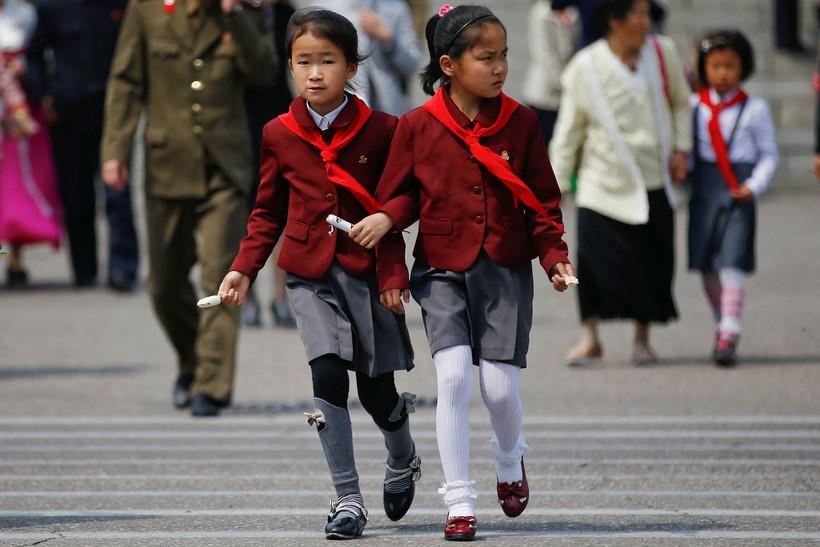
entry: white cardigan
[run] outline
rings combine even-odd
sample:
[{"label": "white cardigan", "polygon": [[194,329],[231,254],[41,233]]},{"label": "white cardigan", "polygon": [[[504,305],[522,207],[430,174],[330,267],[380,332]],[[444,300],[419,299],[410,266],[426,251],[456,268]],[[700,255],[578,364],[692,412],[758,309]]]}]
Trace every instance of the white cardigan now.
[{"label": "white cardigan", "polygon": [[[664,118],[657,124],[652,88],[662,89],[663,83],[657,67],[657,53],[649,41],[642,52],[637,71],[630,71],[612,52],[605,40],[599,40],[578,53],[562,74],[563,93],[554,135],[550,145],[550,160],[562,191],[567,191],[572,173],[578,172],[577,205],[628,224],[642,224],[648,221],[648,204],[646,192],[664,187],[664,169],[668,169],[668,157],[663,157],[658,125],[668,127],[669,134],[665,136],[672,151],[690,152],[692,145],[689,88],[674,44],[667,38],[657,37],[663,53],[672,104],[671,108],[661,91],[659,110]],[[630,175],[627,165],[606,129],[601,109],[596,107],[594,93],[590,92],[590,78],[585,69],[593,67],[609,109],[613,116],[622,139],[642,174],[643,184]],[[648,81],[650,77],[658,78],[655,82]]]}]

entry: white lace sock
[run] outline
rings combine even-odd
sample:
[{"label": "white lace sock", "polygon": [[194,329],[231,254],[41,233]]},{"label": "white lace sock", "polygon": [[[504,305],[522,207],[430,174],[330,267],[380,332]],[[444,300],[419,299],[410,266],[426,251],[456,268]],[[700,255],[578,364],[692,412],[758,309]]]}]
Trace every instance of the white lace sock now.
[{"label": "white lace sock", "polygon": [[498,480],[505,483],[513,483],[522,480],[521,457],[527,447],[521,435],[523,412],[519,391],[520,367],[509,364],[481,359],[479,363],[480,367],[480,384],[483,401],[488,410],[495,437],[491,442],[494,448],[496,472]]},{"label": "white lace sock", "polygon": [[469,479],[469,408],[472,391],[472,379],[473,369],[471,348],[465,345],[446,348],[435,353],[433,357],[436,369],[437,381],[436,434],[445,482],[444,487],[438,492],[444,495],[451,516],[466,516],[475,514],[475,491]]},{"label": "white lace sock", "polygon": [[719,271],[720,282],[722,287],[721,294],[721,318],[719,328],[720,336],[735,339],[740,335],[742,327],[741,324],[742,310],[745,302],[745,287],[746,275],[742,270],[731,268],[726,268]]}]

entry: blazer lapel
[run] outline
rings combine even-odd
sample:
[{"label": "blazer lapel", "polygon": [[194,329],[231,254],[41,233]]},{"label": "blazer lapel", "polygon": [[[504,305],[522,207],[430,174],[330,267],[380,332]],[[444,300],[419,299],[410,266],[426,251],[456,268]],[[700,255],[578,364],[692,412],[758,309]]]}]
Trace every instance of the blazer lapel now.
[{"label": "blazer lapel", "polygon": [[169,23],[169,27],[171,31],[177,38],[180,43],[188,50],[190,50],[193,44],[193,37],[187,19],[185,5],[178,2],[176,8],[173,13],[169,15],[170,19]]},{"label": "blazer lapel", "polygon": [[223,27],[221,23],[221,14],[215,14],[209,9],[204,22],[203,26],[200,30],[194,42],[192,54],[197,58],[204,53],[218,40],[222,38],[223,34]]}]

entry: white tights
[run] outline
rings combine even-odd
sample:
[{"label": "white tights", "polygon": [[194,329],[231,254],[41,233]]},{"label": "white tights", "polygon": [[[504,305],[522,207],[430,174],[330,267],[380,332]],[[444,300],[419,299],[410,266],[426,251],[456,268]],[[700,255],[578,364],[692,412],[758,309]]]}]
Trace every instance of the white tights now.
[{"label": "white tights", "polygon": [[[437,375],[438,399],[436,411],[436,426],[438,446],[446,482],[439,492],[444,495],[451,516],[474,515],[477,494],[469,477],[469,408],[473,385],[473,368],[471,347],[464,345],[442,349],[433,356]],[[519,394],[520,368],[513,365],[481,359],[479,363],[480,386],[483,401],[488,410],[495,437],[492,441],[495,455],[496,472],[499,482],[516,482],[522,478],[520,459],[527,447],[521,435],[522,406]]]}]

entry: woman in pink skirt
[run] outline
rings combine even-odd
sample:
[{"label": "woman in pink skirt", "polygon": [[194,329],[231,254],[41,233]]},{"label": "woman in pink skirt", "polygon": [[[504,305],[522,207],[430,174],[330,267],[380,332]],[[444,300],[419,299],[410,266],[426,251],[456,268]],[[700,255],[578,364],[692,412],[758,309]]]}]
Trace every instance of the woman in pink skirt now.
[{"label": "woman in pink skirt", "polygon": [[28,276],[22,264],[22,245],[45,242],[59,246],[61,229],[59,198],[46,125],[39,110],[27,106],[19,87],[19,80],[25,69],[24,58],[25,48],[36,26],[36,13],[33,7],[23,0],[0,0],[0,86],[3,98],[0,102],[0,119],[5,130],[2,134],[2,150],[0,154],[0,241],[10,244],[12,255],[8,266],[6,283],[11,289],[27,285]]}]

